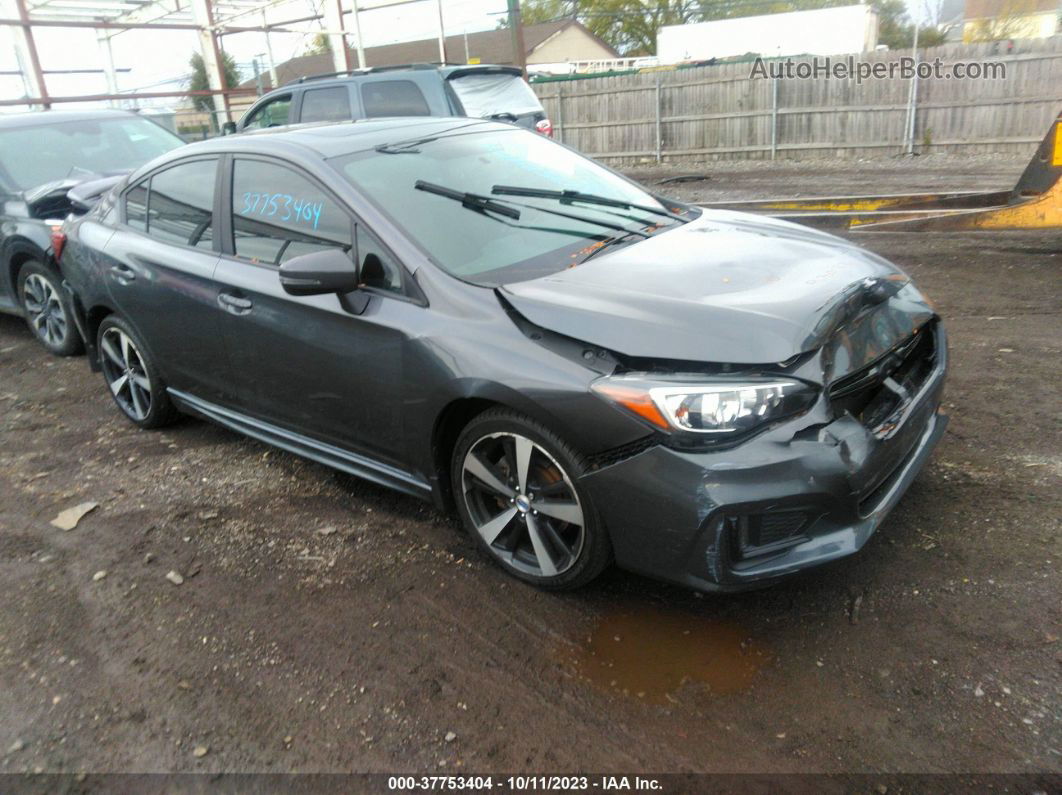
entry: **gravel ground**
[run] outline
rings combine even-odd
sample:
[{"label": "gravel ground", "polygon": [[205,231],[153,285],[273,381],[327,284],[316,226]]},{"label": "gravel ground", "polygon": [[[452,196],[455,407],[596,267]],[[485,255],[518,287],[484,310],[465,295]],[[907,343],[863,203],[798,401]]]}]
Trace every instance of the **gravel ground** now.
[{"label": "gravel ground", "polygon": [[[708,598],[616,571],[575,595],[545,594],[511,581],[481,557],[453,519],[415,501],[194,420],[160,432],[142,432],[123,420],[84,360],[47,358],[17,318],[0,317],[0,714],[0,771],[491,771],[1030,772],[1062,769],[1059,547],[1062,463],[1058,397],[1062,234],[878,235],[860,236],[862,243],[906,267],[938,305],[950,329],[953,370],[945,402],[953,420],[937,454],[893,514],[861,554],[757,593]],[[685,199],[933,189],[1013,185],[1022,162],[925,158],[872,162],[685,165],[632,171],[647,183],[681,173],[707,173],[710,179],[675,189]],[[88,502],[99,504],[67,532],[49,524],[61,511]]]}]

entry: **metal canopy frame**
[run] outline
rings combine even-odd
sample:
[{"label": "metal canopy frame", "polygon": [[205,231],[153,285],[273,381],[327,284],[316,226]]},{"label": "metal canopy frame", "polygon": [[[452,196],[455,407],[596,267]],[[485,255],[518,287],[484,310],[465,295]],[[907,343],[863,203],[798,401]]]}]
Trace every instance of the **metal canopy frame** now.
[{"label": "metal canopy frame", "polygon": [[[217,116],[231,122],[230,96],[254,94],[255,90],[227,86],[222,65],[221,37],[237,33],[259,32],[264,35],[272,86],[278,86],[269,33],[327,34],[336,72],[354,69],[345,38],[353,34],[359,68],[366,66],[358,14],[427,0],[381,0],[359,9],[359,0],[348,0],[350,8],[343,8],[343,0],[323,0],[322,12],[296,18],[270,22],[266,12],[291,0],[0,0],[0,25],[14,30],[15,50],[26,96],[18,99],[1,99],[0,106],[23,105],[48,109],[58,103],[86,101],[107,101],[200,95],[211,95]],[[210,88],[206,91],[119,93],[110,40],[121,33],[138,30],[197,31]],[[50,96],[44,76],[55,72],[42,68],[33,30],[41,27],[95,29],[108,88],[105,94],[70,96]],[[442,0],[435,0],[438,8],[440,53],[443,47]],[[314,29],[291,27],[310,22],[325,23]],[[345,30],[344,17],[352,15],[353,31]]]}]

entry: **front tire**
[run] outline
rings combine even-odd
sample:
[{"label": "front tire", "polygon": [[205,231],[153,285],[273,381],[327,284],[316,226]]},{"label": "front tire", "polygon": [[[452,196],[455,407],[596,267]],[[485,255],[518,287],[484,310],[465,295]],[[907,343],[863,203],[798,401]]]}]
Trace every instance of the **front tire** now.
[{"label": "front tire", "polygon": [[511,575],[544,589],[563,590],[579,588],[597,577],[611,563],[612,553],[608,535],[579,479],[586,469],[586,462],[577,451],[549,429],[521,414],[505,409],[491,409],[472,420],[459,436],[451,463],[452,488],[462,521],[481,548]]},{"label": "front tire", "polygon": [[100,324],[97,336],[97,347],[102,374],[115,403],[126,417],[141,428],[156,428],[172,423],[177,417],[178,413],[170,400],[161,377],[137,334],[124,319],[111,315]]},{"label": "front tire", "polygon": [[70,356],[83,353],[84,347],[73,320],[73,309],[63,292],[60,281],[56,274],[41,262],[30,260],[22,265],[18,275],[17,294],[28,326],[40,343],[50,352],[59,356]]}]

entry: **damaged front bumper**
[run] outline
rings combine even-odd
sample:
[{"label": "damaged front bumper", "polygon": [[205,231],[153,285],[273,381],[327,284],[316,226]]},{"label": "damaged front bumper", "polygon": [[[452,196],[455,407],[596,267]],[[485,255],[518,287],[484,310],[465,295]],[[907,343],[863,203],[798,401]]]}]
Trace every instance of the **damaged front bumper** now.
[{"label": "damaged front bumper", "polygon": [[617,563],[623,568],[702,590],[739,590],[762,586],[780,577],[854,553],[864,545],[922,469],[945,430],[947,418],[939,409],[947,367],[947,350],[943,327],[935,324],[936,352],[932,369],[917,390],[887,422],[870,428],[849,413],[819,425],[808,415],[789,420],[731,449],[693,453],[659,445],[584,475],[583,482],[610,533]]}]

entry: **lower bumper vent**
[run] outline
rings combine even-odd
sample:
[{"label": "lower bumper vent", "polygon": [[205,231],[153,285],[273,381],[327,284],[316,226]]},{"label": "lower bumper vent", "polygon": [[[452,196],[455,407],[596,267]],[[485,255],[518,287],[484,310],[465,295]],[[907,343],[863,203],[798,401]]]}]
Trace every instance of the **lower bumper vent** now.
[{"label": "lower bumper vent", "polygon": [[805,530],[809,524],[809,514],[804,511],[788,510],[733,516],[728,518],[736,557],[742,561],[777,552],[806,540]]}]

